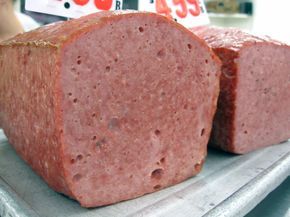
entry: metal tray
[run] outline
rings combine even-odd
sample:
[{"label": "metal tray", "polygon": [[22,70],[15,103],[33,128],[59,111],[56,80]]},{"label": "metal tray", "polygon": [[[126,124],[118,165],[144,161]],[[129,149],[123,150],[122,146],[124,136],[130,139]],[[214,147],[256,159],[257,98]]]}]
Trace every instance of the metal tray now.
[{"label": "metal tray", "polygon": [[222,216],[227,217],[236,217],[243,216],[253,208],[273,190],[283,182],[290,174],[290,142],[288,142],[259,150],[245,155],[234,155],[215,150],[209,149],[208,156],[204,168],[200,174],[182,183],[155,193],[149,194],[139,198],[119,203],[114,205],[91,209],[82,208],[78,203],[66,197],[51,190],[42,179],[38,176],[18,157],[13,149],[8,143],[2,131],[0,129],[0,217],[100,217],[177,217],[181,216],[200,217],[218,217]]}]

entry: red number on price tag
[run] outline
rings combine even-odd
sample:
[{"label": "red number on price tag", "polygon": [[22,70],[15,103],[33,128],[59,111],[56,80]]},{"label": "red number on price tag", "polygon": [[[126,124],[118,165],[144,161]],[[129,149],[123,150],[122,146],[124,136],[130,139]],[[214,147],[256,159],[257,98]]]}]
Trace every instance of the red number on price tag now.
[{"label": "red number on price tag", "polygon": [[101,10],[111,10],[109,9],[113,6],[112,5],[113,0],[95,0],[94,2],[96,7]]},{"label": "red number on price tag", "polygon": [[[182,10],[176,10],[176,15],[180,18],[186,18],[188,11],[189,11],[192,16],[199,16],[201,12],[201,10],[199,4],[199,0],[172,0],[174,5],[180,5],[181,9]],[[171,12],[172,12],[171,8],[168,5],[166,1],[167,0],[156,0],[156,5],[155,3],[156,11],[157,13],[162,14],[163,14],[169,18],[172,18]],[[193,6],[193,8],[189,8],[188,10],[187,4],[189,4]]]},{"label": "red number on price tag", "polygon": [[75,4],[83,6],[87,4],[89,1],[90,0],[74,0]]},{"label": "red number on price tag", "polygon": [[193,5],[194,7],[194,9],[189,9],[189,12],[194,16],[199,16],[201,12],[201,10],[199,4],[199,0],[187,0],[188,2],[189,3]]},{"label": "red number on price tag", "polygon": [[179,5],[180,3],[181,8],[181,12],[180,10],[176,10],[177,17],[178,16],[181,18],[185,18],[187,15],[187,6],[185,0],[173,0],[174,5]]},{"label": "red number on price tag", "polygon": [[155,3],[156,8],[156,12],[160,14],[164,14],[167,17],[171,19],[172,19],[171,12],[171,10],[168,6],[166,2],[166,0],[156,0],[156,5]]}]

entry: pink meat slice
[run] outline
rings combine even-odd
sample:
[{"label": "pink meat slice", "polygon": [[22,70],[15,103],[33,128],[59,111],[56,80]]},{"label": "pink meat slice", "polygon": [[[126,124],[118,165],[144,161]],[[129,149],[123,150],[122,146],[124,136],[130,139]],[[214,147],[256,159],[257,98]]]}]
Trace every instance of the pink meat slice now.
[{"label": "pink meat slice", "polygon": [[255,36],[237,29],[231,28],[203,27],[195,27],[192,31],[207,42],[222,61],[221,90],[218,102],[218,107],[214,122],[211,139],[211,144],[224,150],[235,153],[242,154],[264,147],[282,142],[290,138],[290,73],[290,46],[278,41],[265,37]]}]

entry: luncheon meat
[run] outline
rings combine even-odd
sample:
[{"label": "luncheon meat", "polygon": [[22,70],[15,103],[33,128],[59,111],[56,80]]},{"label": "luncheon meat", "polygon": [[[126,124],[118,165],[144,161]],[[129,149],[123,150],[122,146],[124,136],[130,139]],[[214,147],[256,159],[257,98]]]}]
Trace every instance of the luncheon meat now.
[{"label": "luncheon meat", "polygon": [[290,46],[266,37],[258,37],[241,31],[236,29],[230,29],[211,27],[199,27],[191,30],[205,40],[222,61],[221,90],[218,102],[218,107],[214,122],[211,138],[211,144],[224,150],[235,153],[245,153],[263,147],[279,143],[290,138],[290,50]]},{"label": "luncheon meat", "polygon": [[180,182],[196,174],[200,171],[204,161],[219,91],[220,62],[205,42],[180,25],[160,15],[142,12],[101,12],[78,19],[46,26],[30,32],[21,34],[0,44],[0,122],[10,142],[18,153],[53,189],[79,201],[83,207],[95,207],[133,198],[155,191]]}]

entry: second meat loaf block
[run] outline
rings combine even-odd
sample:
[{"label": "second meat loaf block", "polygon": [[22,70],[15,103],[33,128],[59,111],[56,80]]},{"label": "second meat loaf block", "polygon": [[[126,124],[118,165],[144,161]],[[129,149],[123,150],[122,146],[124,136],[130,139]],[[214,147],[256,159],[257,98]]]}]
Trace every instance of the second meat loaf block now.
[{"label": "second meat loaf block", "polygon": [[255,150],[255,149],[282,142],[290,138],[290,47],[280,42],[272,40],[267,37],[258,37],[236,29],[229,29],[213,27],[197,27],[191,30],[200,37],[203,38],[219,57],[222,61],[221,90],[218,102],[218,107],[214,122],[211,139],[211,143],[215,146],[227,151],[240,154]]},{"label": "second meat loaf block", "polygon": [[77,19],[40,28],[34,31],[22,34],[0,44],[0,124],[17,153],[54,189],[76,199],[82,206],[91,207],[109,204],[143,195],[180,182],[196,174],[201,170],[205,157],[219,90],[220,62],[205,42],[180,25],[162,16],[149,13],[125,12],[103,12]]}]

